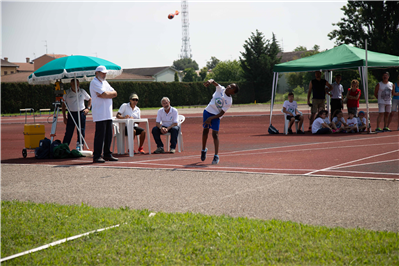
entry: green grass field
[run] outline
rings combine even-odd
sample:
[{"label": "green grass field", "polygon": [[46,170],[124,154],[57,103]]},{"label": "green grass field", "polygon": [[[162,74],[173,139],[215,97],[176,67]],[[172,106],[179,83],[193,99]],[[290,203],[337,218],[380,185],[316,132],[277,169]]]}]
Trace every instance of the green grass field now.
[{"label": "green grass field", "polygon": [[127,208],[114,209],[108,208],[95,208],[84,205],[78,206],[66,206],[55,204],[38,204],[30,202],[3,201],[1,212],[1,257],[5,257],[68,237],[117,224],[122,226],[93,234],[40,251],[4,262],[4,265],[168,265],[262,265],[269,264],[292,265],[399,265],[399,251],[398,234],[391,232],[378,232],[361,229],[332,228],[303,225],[298,223],[273,220],[267,221],[243,218],[234,218],[226,216],[211,216],[189,213],[159,213],[149,218],[150,210],[131,210]]}]

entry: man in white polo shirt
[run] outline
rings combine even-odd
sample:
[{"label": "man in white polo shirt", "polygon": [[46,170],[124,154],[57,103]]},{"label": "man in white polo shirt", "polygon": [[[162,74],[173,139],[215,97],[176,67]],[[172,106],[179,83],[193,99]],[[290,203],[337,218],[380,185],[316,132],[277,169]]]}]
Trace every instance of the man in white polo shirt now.
[{"label": "man in white polo shirt", "polygon": [[[105,79],[107,71],[105,66],[98,66],[96,69],[96,77],[90,82],[90,92],[92,99],[92,114],[93,120],[96,124],[94,143],[93,159],[93,163],[103,163],[106,161],[118,161],[118,159],[112,156],[112,152],[110,150],[113,134],[112,133],[112,125],[113,105],[112,98],[116,98],[117,93]],[[103,152],[103,158],[101,158],[102,150]]]},{"label": "man in white polo shirt", "polygon": [[152,130],[152,134],[155,141],[157,145],[157,149],[153,152],[156,154],[160,153],[164,153],[164,146],[160,136],[169,132],[171,133],[170,146],[170,153],[175,153],[176,146],[177,142],[178,132],[179,134],[178,117],[179,117],[178,112],[176,108],[170,106],[170,101],[168,97],[162,97],[161,103],[163,107],[158,110],[156,121],[156,126]]},{"label": "man in white polo shirt", "polygon": [[[67,143],[69,146],[72,138],[75,127],[73,120],[78,124],[78,110],[80,115],[82,137],[85,138],[85,134],[86,116],[91,108],[91,98],[86,91],[79,87],[79,80],[76,80],[77,89],[76,91],[75,84],[75,78],[71,82],[71,89],[66,90],[66,94],[63,95],[64,102],[62,104],[63,121],[66,125],[66,130],[64,138],[62,143]],[[80,135],[78,130],[77,135],[78,139],[77,144],[81,143],[80,142]],[[66,114],[66,103],[69,109],[68,116]],[[84,101],[88,101],[88,105],[86,109]],[[78,98],[77,94],[78,92]]]}]

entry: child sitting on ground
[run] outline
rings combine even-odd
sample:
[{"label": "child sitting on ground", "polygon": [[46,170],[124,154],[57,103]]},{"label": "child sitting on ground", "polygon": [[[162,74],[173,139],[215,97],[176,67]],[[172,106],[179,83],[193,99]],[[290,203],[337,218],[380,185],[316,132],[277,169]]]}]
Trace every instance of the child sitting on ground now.
[{"label": "child sitting on ground", "polygon": [[332,133],[332,130],[324,121],[328,113],[326,110],[320,110],[318,114],[312,125],[312,134],[328,134]]},{"label": "child sitting on ground", "polygon": [[358,121],[356,117],[355,116],[355,112],[354,110],[350,110],[348,113],[347,125],[346,130],[349,133],[356,133],[358,131],[357,128]]},{"label": "child sitting on ground", "polygon": [[358,114],[358,126],[359,132],[361,132],[365,130],[366,128],[366,120],[364,111],[360,111]]},{"label": "child sitting on ground", "polygon": [[347,126],[345,119],[344,119],[342,110],[337,109],[334,113],[333,116],[332,123],[336,129],[335,133],[337,133],[341,132],[346,133],[345,129]]},{"label": "child sitting on ground", "polygon": [[283,105],[283,112],[287,114],[286,119],[290,121],[288,128],[288,132],[289,134],[293,134],[292,129],[291,130],[293,123],[294,125],[295,120],[299,121],[298,124],[298,129],[296,133],[299,134],[303,134],[305,133],[301,130],[304,118],[298,110],[297,107],[297,103],[294,99],[294,95],[291,91],[288,95],[288,100],[285,101]]},{"label": "child sitting on ground", "polygon": [[[336,133],[337,129],[337,128],[330,120],[328,116],[328,112],[327,115],[323,120],[324,122],[325,123],[331,128],[333,133]],[[326,109],[323,108],[319,108],[319,112]]]}]

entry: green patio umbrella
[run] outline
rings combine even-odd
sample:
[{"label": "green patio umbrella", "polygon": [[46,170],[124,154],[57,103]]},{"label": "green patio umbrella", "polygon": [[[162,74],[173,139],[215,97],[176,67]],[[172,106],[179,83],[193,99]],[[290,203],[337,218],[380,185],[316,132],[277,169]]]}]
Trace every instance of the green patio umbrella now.
[{"label": "green patio umbrella", "polygon": [[120,66],[106,60],[100,58],[88,56],[83,56],[78,55],[74,56],[71,56],[59,58],[51,61],[37,70],[28,77],[28,84],[48,84],[53,83],[57,80],[62,80],[63,83],[68,83],[71,79],[76,78],[80,81],[89,81],[95,77],[95,70],[98,66],[102,65],[106,67],[108,71],[107,77],[115,77],[122,74],[122,70]]},{"label": "green patio umbrella", "polygon": [[[64,83],[68,83],[73,79],[77,79],[80,81],[91,81],[95,76],[95,70],[99,65],[105,66],[108,71],[107,77],[116,77],[123,73],[121,67],[113,63],[103,59],[95,57],[75,55],[77,56],[70,56],[59,58],[49,62],[37,70],[28,77],[28,84],[49,84],[60,80]],[[58,115],[58,108],[56,103],[56,108],[53,120],[53,124],[51,132],[52,136],[50,141],[53,141],[53,135],[55,134]],[[80,132],[81,126],[80,116],[78,110],[78,126],[74,120],[74,122],[79,131]],[[82,136],[80,135],[80,150],[83,154]],[[86,147],[88,147],[86,142],[85,141]],[[75,83],[75,88],[76,87],[76,80]],[[68,106],[66,105],[69,110]]]}]

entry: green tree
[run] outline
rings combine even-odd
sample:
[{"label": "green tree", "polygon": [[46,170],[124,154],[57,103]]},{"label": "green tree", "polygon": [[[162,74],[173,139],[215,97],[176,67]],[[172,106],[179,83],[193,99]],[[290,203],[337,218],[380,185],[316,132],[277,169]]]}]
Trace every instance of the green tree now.
[{"label": "green tree", "polygon": [[187,68],[194,68],[192,69],[197,70],[199,69],[198,65],[196,61],[191,59],[192,58],[184,58],[177,60],[173,61],[173,67],[177,70],[184,70]]},{"label": "green tree", "polygon": [[198,76],[194,69],[192,68],[186,68],[184,71],[184,77],[182,81],[185,82],[193,82],[198,80]]},{"label": "green tree", "polygon": [[[304,92],[307,92],[310,80],[314,78],[314,74],[311,72],[296,72],[292,73],[288,73],[286,76],[287,78],[287,82],[289,86],[289,92],[292,92],[295,88],[299,87],[298,86],[303,88]],[[303,53],[299,56],[302,58],[314,55],[315,54],[319,53],[320,45],[319,47],[316,43],[313,47],[313,50],[309,51],[308,52],[307,48],[303,46],[299,46],[294,49],[294,51],[303,51]]]},{"label": "green tree", "polygon": [[[360,48],[365,48],[365,40],[367,40],[368,50],[378,52],[399,56],[399,1],[348,1],[347,5],[340,8],[344,12],[344,16],[339,23],[332,23],[339,28],[334,30],[328,34],[330,40],[335,39],[336,45],[347,44],[351,44]],[[383,70],[372,70],[373,75],[380,80]],[[398,74],[398,69],[390,69],[391,77],[394,81]]]},{"label": "green tree", "polygon": [[179,82],[179,79],[178,74],[176,71],[174,75],[174,80],[175,82]]},{"label": "green tree", "polygon": [[223,61],[219,62],[217,66],[212,70],[213,76],[212,74],[212,78],[219,82],[226,81],[239,81],[243,78],[241,78],[242,74],[242,71],[240,63],[236,60],[231,61],[227,60],[228,61]]},{"label": "green tree", "polygon": [[200,72],[199,74],[199,78],[200,80],[198,81],[203,81],[206,77],[208,73],[208,69],[207,67],[203,67]]},{"label": "green tree", "polygon": [[210,60],[211,61],[207,61],[206,66],[209,69],[214,69],[220,61],[220,60],[213,56],[212,56]]},{"label": "green tree", "polygon": [[301,46],[301,45],[297,47],[293,50],[296,51],[307,51],[307,48],[305,46]]},{"label": "green tree", "polygon": [[274,65],[280,62],[281,58],[277,57],[277,55],[281,50],[278,44],[274,32],[272,35],[272,40],[265,40],[264,34],[256,30],[256,33],[251,32],[251,37],[243,44],[244,52],[241,52],[240,62],[243,72],[243,79],[253,83],[255,93],[254,98],[259,102],[265,102],[269,100],[271,95],[271,90],[273,78],[273,69]]}]

